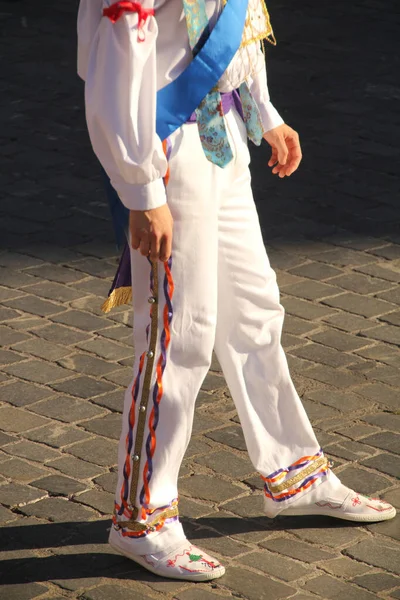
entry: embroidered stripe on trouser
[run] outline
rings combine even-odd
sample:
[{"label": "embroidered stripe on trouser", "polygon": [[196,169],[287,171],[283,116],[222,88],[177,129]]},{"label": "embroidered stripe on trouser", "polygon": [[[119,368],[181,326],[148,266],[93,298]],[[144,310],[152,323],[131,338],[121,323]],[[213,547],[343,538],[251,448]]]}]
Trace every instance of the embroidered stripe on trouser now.
[{"label": "embroidered stripe on trouser", "polygon": [[[285,356],[280,343],[284,312],[280,302],[276,278],[267,258],[251,190],[245,125],[233,108],[225,118],[235,158],[223,170],[205,159],[196,125],[185,124],[170,137],[170,177],[167,189],[168,201],[174,221],[172,262],[168,265],[158,264],[158,303],[149,304],[148,299],[154,296],[151,263],[136,251],[131,251],[133,288],[135,359],[133,380],[126,393],[120,447],[115,520],[136,522],[121,529],[122,534],[130,537],[136,553],[150,553],[165,549],[184,536],[177,514],[177,481],[181,463],[190,439],[196,398],[210,365],[214,347],[238,411],[252,464],[264,479],[266,500],[279,510],[324,481],[327,470],[326,461],[290,377]],[[134,450],[143,399],[148,403],[140,450]],[[149,390],[145,385],[148,351],[154,351]],[[154,321],[158,324],[154,350],[151,341]],[[266,196],[265,202],[276,201]]]}]

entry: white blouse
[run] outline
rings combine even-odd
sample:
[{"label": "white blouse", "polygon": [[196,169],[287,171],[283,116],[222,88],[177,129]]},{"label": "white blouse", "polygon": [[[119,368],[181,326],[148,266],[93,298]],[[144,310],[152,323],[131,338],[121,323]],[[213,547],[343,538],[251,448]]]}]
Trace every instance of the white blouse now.
[{"label": "white blouse", "polygon": [[[103,8],[110,6],[115,0],[80,0],[78,19],[78,73],[85,82],[85,100],[87,124],[93,149],[126,207],[133,210],[145,210],[159,207],[167,201],[163,179],[167,169],[167,163],[161,141],[155,132],[156,91],[175,79],[186,67],[192,58],[182,0],[142,0],[141,4],[146,8],[155,8],[155,17],[148,17],[142,31],[146,41],[138,41],[138,17],[136,13],[126,13],[114,24],[107,18],[102,16]],[[284,123],[270,101],[264,59],[259,43],[255,42],[237,53],[219,82],[220,91],[231,91],[240,85],[246,78],[260,110],[265,132]],[[215,23],[221,8],[221,0],[205,0],[211,27]]]}]

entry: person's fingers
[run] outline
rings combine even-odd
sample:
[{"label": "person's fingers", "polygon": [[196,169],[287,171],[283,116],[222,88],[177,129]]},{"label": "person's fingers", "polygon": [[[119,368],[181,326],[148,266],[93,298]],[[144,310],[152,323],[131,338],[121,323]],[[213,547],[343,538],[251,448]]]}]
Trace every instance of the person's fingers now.
[{"label": "person's fingers", "polygon": [[168,235],[164,236],[161,242],[160,249],[160,260],[163,262],[167,261],[170,257],[172,252],[172,235]]},{"label": "person's fingers", "polygon": [[272,148],[271,158],[270,159],[268,163],[268,166],[273,167],[278,161],[278,154],[276,148]]},{"label": "person's fingers", "polygon": [[153,232],[150,236],[150,257],[153,261],[158,259],[160,254],[160,237],[158,236],[154,233]]},{"label": "person's fingers", "polygon": [[299,166],[302,159],[302,153],[299,138],[297,132],[293,132],[293,134],[288,141],[288,145],[290,153],[288,164],[287,173],[285,173],[289,176],[296,171]]},{"label": "person's fingers", "polygon": [[141,240],[139,232],[135,231],[134,232],[131,228],[131,244],[132,248],[136,250],[139,248],[140,244],[140,240]]},{"label": "person's fingers", "polygon": [[147,231],[142,231],[141,234],[140,244],[139,249],[140,253],[144,256],[148,256],[150,251],[150,246],[149,235]]},{"label": "person's fingers", "polygon": [[285,165],[287,161],[288,155],[288,149],[286,143],[286,142],[283,136],[278,136],[276,146],[278,161],[280,165]]}]

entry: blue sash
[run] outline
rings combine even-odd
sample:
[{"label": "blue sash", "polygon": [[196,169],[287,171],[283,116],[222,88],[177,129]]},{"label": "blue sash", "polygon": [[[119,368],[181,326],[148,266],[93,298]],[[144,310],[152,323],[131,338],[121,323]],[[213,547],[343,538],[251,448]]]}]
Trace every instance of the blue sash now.
[{"label": "blue sash", "polygon": [[248,0],[228,0],[215,26],[204,45],[180,76],[157,93],[156,131],[161,140],[165,139],[189,119],[191,115],[211,89],[215,86],[233,58],[241,43],[248,4]]}]

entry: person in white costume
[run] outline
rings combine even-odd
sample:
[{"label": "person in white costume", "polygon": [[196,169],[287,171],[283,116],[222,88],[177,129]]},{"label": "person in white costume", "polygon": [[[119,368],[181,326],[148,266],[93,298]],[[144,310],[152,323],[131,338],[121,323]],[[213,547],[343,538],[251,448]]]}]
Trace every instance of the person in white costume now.
[{"label": "person in white costume", "polygon": [[[195,401],[215,350],[239,415],[251,461],[265,482],[264,513],[269,517],[289,515],[326,515],[359,522],[378,521],[393,518],[396,509],[382,500],[365,497],[344,486],[332,472],[290,378],[286,360],[280,341],[284,314],[275,277],[265,251],[251,188],[246,128],[240,111],[234,104],[223,114],[233,158],[223,169],[206,158],[195,122],[186,122],[169,136],[167,154],[155,126],[157,92],[179,76],[192,60],[182,0],[143,0],[139,3],[98,0],[81,0],[78,19],[78,73],[84,81],[87,122],[93,148],[125,207],[130,210],[130,235],[133,290],[135,358],[132,383],[126,391],[118,458],[119,466],[114,515],[109,541],[112,547],[154,573],[167,577],[188,580],[208,580],[224,575],[224,567],[214,558],[190,544],[179,521],[177,479],[183,457],[190,439]],[[285,124],[269,100],[264,59],[258,37],[237,52],[218,84],[219,91],[229,94],[246,80],[262,119],[263,136],[273,149],[269,165],[279,177],[290,176],[299,167],[301,152],[297,133]],[[211,30],[222,10],[222,0],[205,0]],[[107,19],[108,9],[123,8],[119,19]],[[258,0],[248,8],[257,11]]]}]

